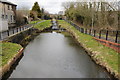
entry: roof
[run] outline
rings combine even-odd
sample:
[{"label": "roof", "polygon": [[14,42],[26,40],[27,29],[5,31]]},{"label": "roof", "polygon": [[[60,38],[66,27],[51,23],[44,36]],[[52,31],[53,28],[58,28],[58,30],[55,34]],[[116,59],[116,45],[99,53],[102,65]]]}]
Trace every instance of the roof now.
[{"label": "roof", "polygon": [[0,0],[0,2],[7,4],[8,4],[12,5],[17,6],[17,5],[13,3],[6,0]]}]

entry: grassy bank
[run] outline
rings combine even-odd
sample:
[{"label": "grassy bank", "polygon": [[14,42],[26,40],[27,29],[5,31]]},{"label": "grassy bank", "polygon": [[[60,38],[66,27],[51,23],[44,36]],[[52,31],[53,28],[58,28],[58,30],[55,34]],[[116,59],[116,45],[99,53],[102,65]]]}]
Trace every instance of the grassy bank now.
[{"label": "grassy bank", "polygon": [[80,32],[72,26],[66,22],[62,20],[59,20],[58,22],[61,26],[62,27],[66,29],[73,34],[81,45],[92,53],[91,55],[96,59],[100,61],[99,62],[103,63],[101,64],[104,65],[108,68],[112,70],[114,72],[118,74],[118,53],[115,51],[107,47],[106,47],[99,43],[95,40],[92,38],[92,36],[85,34],[84,34]]},{"label": "grassy bank", "polygon": [[6,65],[8,61],[12,58],[13,58],[14,55],[18,53],[18,52],[22,47],[19,45],[14,43],[4,42],[0,42],[0,67],[5,65],[5,63]]},{"label": "grassy bank", "polygon": [[39,22],[43,20],[38,20],[36,21],[30,21],[29,24],[34,24]]},{"label": "grassy bank", "polygon": [[[15,54],[19,53],[17,52],[23,47],[21,45],[13,43],[7,42],[0,42],[0,67],[6,65],[4,64],[8,64],[6,63],[15,56]],[[42,30],[46,28],[51,26],[51,24],[50,20],[45,20],[45,21],[37,24],[33,26],[33,27],[37,29]],[[31,39],[31,35],[30,35],[28,36],[27,36],[24,41],[22,41],[22,43],[26,44],[23,42],[25,41],[27,43],[28,43]],[[32,22],[32,23],[41,22],[39,21],[41,20],[37,21]],[[35,34],[34,32],[32,35]],[[29,41],[29,39],[30,39],[30,40]],[[28,42],[27,42],[27,41],[28,41]]]},{"label": "grassy bank", "polygon": [[46,28],[51,26],[51,22],[50,21],[52,20],[46,20],[43,22],[39,23],[34,26],[34,28],[41,30],[42,30]]}]

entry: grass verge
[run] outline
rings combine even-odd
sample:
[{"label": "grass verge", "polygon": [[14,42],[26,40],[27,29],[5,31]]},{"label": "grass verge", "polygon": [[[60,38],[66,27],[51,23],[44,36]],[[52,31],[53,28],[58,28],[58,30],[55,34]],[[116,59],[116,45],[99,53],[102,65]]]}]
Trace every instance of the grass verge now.
[{"label": "grass verge", "polygon": [[29,24],[34,24],[39,22],[43,20],[38,20],[36,21],[30,21]]},{"label": "grass verge", "polygon": [[46,20],[43,22],[39,23],[35,25],[34,24],[34,28],[41,30],[45,29],[46,28],[51,26],[51,22],[50,21],[52,20]]},{"label": "grass verge", "polygon": [[18,53],[18,51],[23,47],[21,45],[13,43],[7,42],[0,42],[0,67],[5,65],[5,63],[6,65],[8,61],[12,58],[13,58],[14,55]]},{"label": "grass verge", "polygon": [[99,43],[95,40],[94,40],[92,36],[85,34],[80,32],[68,23],[62,20],[59,20],[58,22],[61,26],[62,27],[66,29],[74,35],[77,39],[79,43],[80,43],[91,52],[94,54],[94,58],[101,60],[99,61],[101,62],[106,66],[110,68],[111,70],[118,74],[118,53],[110,48],[106,47],[103,45]]}]

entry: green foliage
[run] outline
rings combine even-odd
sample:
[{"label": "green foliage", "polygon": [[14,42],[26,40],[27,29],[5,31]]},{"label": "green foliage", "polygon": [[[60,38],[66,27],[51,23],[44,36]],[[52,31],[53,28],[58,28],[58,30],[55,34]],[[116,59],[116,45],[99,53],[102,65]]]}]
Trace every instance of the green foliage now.
[{"label": "green foliage", "polygon": [[46,28],[51,26],[51,22],[50,21],[52,20],[46,20],[43,22],[35,25],[34,28],[41,30],[42,30]]},{"label": "green foliage", "polygon": [[5,66],[3,65],[7,64],[8,61],[13,58],[13,56],[17,54],[18,52],[18,51],[23,47],[19,45],[14,43],[4,42],[0,42],[0,47],[1,51],[0,56],[0,61],[2,61],[0,64],[0,66]]},{"label": "green foliage", "polygon": [[115,30],[116,29],[117,31],[118,27],[117,23],[118,17],[117,11],[112,10],[111,11],[109,7],[111,7],[112,7],[113,10],[114,8],[111,3],[111,6],[110,6],[110,3],[104,2],[76,2],[78,3],[73,2],[69,2],[69,3],[64,4],[65,10],[66,8],[65,13],[65,17],[66,15],[67,19],[83,24],[81,25],[85,25],[83,26],[87,28],[92,28],[93,30],[93,28],[98,30],[103,29],[109,29],[113,30],[113,29]]},{"label": "green foliage", "polygon": [[49,14],[44,14],[44,19],[47,20],[51,18]]},{"label": "green foliage", "polygon": [[44,13],[44,8],[42,8],[41,12]]},{"label": "green foliage", "polygon": [[42,12],[40,10],[40,8],[38,2],[35,2],[33,8],[32,6],[32,11]]},{"label": "green foliage", "polygon": [[41,18],[42,13],[40,9],[40,7],[38,3],[39,2],[35,2],[33,7],[32,8],[31,12],[30,13],[30,17],[34,18],[35,20],[35,16],[36,14],[38,18]]},{"label": "green foliage", "polygon": [[37,21],[32,21],[28,23],[30,24],[34,24],[39,22],[43,20],[35,20]]}]

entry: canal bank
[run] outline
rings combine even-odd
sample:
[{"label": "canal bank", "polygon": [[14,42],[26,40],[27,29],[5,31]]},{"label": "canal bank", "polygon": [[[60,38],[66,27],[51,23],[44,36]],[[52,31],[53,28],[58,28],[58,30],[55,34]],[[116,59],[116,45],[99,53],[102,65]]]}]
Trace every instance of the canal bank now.
[{"label": "canal bank", "polygon": [[38,34],[39,36],[39,32],[40,33],[46,29],[51,27],[51,23],[50,20],[43,20],[45,21],[38,22],[30,28],[19,33],[9,37],[5,40],[2,42],[10,42],[19,44],[24,47],[27,45],[28,45],[28,43],[34,39]]},{"label": "canal bank", "polygon": [[[62,49],[62,51],[64,51],[66,47],[65,47],[66,45],[64,45],[66,43],[62,42],[62,43],[64,46],[63,46],[60,48],[61,45],[61,42],[57,42],[56,44],[55,41],[60,41],[63,40],[63,41],[66,41],[66,39],[64,40],[63,35],[61,36],[62,35],[54,32],[53,33],[49,33],[49,34],[42,34],[43,37],[43,39],[42,39],[43,42],[39,42],[39,38],[42,38],[38,36],[39,38],[36,38],[35,41],[37,41],[36,44],[35,44],[36,46],[33,47],[28,49],[29,51],[27,51],[28,53],[25,53],[26,55],[27,56],[27,54],[31,52],[31,54],[32,55],[31,58],[30,57],[26,58],[29,59],[30,58],[31,59],[31,61],[28,60],[26,60],[29,61],[29,62],[26,63],[27,64],[26,66],[31,65],[31,63],[29,64],[29,62],[32,62],[32,59],[34,64],[34,59],[37,59],[38,64],[40,60],[43,59],[42,57],[40,58],[41,55],[39,54],[39,56],[36,57],[33,57],[32,53],[36,53],[36,52],[32,52],[31,50],[33,50],[33,51],[41,51],[37,53],[42,53],[41,50],[44,50],[43,53],[44,56],[43,57],[45,57],[45,58],[48,60],[46,64],[48,66],[47,64],[50,64],[53,65],[51,63],[49,63],[49,60],[53,60],[53,61],[57,60],[58,58],[53,57],[53,58],[52,57],[49,59],[46,58],[44,51],[48,53],[50,53],[51,51],[49,48],[52,48],[52,53],[56,52],[55,54],[59,53],[60,56],[60,53],[63,53],[65,57],[65,55],[67,55],[71,53],[72,56],[70,56],[70,58],[69,58],[67,56],[64,58],[63,59],[66,59],[67,58],[68,60],[65,60],[65,62],[68,61],[72,62],[72,63],[70,63],[70,65],[68,64],[64,68],[63,70],[65,70],[66,71],[66,69],[67,69],[67,71],[68,71],[67,73],[64,74],[68,74],[68,72],[70,73],[72,73],[72,72],[69,72],[69,71],[71,71],[71,70],[74,71],[75,70],[75,73],[77,76],[72,76],[76,78],[76,77],[79,77],[79,78],[82,77],[85,78],[85,75],[87,77],[86,75],[90,75],[89,78],[97,77],[96,78],[105,78],[103,76],[107,74],[101,73],[101,71],[104,72],[103,70],[101,70],[101,67],[100,70],[98,70],[98,71],[100,71],[100,73],[98,72],[97,73],[99,73],[97,76],[95,76],[96,74],[95,73],[97,70],[94,70],[94,69],[96,69],[96,67],[91,66],[90,68],[89,67],[85,67],[85,66],[88,66],[88,64],[83,64],[83,63],[89,63],[89,65],[92,65],[93,63],[91,63],[91,59],[90,58],[86,62],[82,62],[81,64],[78,65],[81,66],[81,69],[84,67],[85,70],[87,71],[86,74],[84,74],[84,76],[80,76],[83,75],[82,73],[85,73],[83,69],[82,73],[81,73],[81,70],[80,70],[80,73],[78,74],[76,73],[77,70],[79,70],[79,68],[78,67],[75,67],[73,66],[73,68],[71,69],[71,64],[73,65],[73,63],[76,63],[76,60],[75,61],[70,61],[75,59],[71,59],[73,55],[73,53],[77,54],[77,55],[74,56],[78,56],[78,52],[77,53],[73,52],[74,50],[72,49],[74,47],[70,48],[70,51],[67,49],[66,50],[68,50],[69,52],[67,52],[67,54],[63,52],[61,52],[59,53],[59,50],[61,50]],[[38,67],[42,66],[42,64],[41,64],[42,62],[40,63],[41,65],[37,66],[36,63],[35,64],[36,66],[33,67],[31,67],[31,69],[30,69],[31,72],[32,73],[34,72],[34,70],[31,71],[31,69],[36,69],[36,72],[35,73],[38,72],[38,70],[39,68]],[[19,64],[18,69],[15,71],[15,73],[13,72],[14,77],[11,78],[15,78],[16,77],[16,75],[14,75],[15,74],[17,73],[17,71],[24,70],[24,69],[20,68],[20,70],[19,70],[19,67],[21,64]],[[77,61],[79,63],[79,61],[81,62],[81,61],[84,61],[84,57],[83,58],[82,57],[77,57],[78,60]],[[37,29],[36,33],[40,33],[41,31]],[[24,64],[24,60],[25,58],[23,60],[21,63],[22,63],[23,67],[25,64]],[[45,41],[50,39],[50,41],[52,41],[52,42],[50,42],[48,41],[48,42],[44,42]],[[77,48],[78,49],[78,51],[80,50],[80,52],[83,52],[82,50],[80,50],[81,48]],[[90,71],[90,70],[86,70],[87,68],[89,68],[89,69],[93,70],[93,71]],[[61,78],[65,77],[66,76],[61,74],[62,75]],[[58,74],[59,77],[59,74],[55,72],[56,70],[55,71],[53,69],[54,73]],[[59,59],[57,63],[59,63],[61,59]],[[27,71],[24,72],[22,71],[21,72],[23,72],[22,74],[26,73]],[[94,76],[89,74],[91,74],[91,72],[93,72],[92,74],[94,74]],[[82,53],[84,56],[86,53],[85,53],[85,50],[84,53]],[[42,76],[43,73],[42,74],[40,73],[41,74],[41,77],[44,77],[44,75]],[[34,39],[35,37],[34,38],[29,37],[28,39],[30,38],[32,39]],[[40,45],[44,45],[41,47],[39,48]],[[48,69],[50,69],[50,67],[46,68],[49,71]],[[44,26],[42,30],[46,31],[44,29]],[[34,54],[34,56],[38,55],[38,54]],[[50,57],[50,54],[46,55]],[[22,76],[23,79],[23,76],[26,77],[26,75],[24,75]],[[60,36],[60,37],[63,37],[61,38],[60,39],[58,38]],[[78,39],[74,36],[75,39]],[[55,39],[55,41],[54,40],[51,40],[51,39]],[[31,30],[31,31],[35,31],[35,30]],[[46,44],[50,44],[50,45],[46,45]],[[38,43],[40,44],[37,46]],[[36,50],[33,50],[34,49],[36,48]],[[44,68],[45,66],[41,67]],[[36,78],[35,74],[34,77]],[[31,43],[34,42],[34,40]],[[60,43],[60,44],[58,45],[58,43]],[[32,44],[29,44],[28,46]],[[53,53],[53,56],[55,56]],[[59,55],[56,55],[56,57]],[[87,57],[87,58],[85,58],[85,59],[89,58]],[[62,64],[64,63],[64,60]],[[102,74],[102,75],[99,75],[99,74]],[[40,76],[40,75],[37,75],[37,76]],[[70,33],[70,31],[68,31]],[[45,38],[44,36],[46,36]],[[72,40],[71,42],[73,42]],[[71,43],[69,43],[70,45]],[[79,58],[81,59],[79,60]],[[90,72],[88,73],[88,71]],[[30,72],[28,72],[30,74]],[[70,77],[71,74],[69,76]],[[53,46],[54,43],[54,46]],[[46,47],[43,46],[46,46]],[[46,49],[47,46],[47,49]],[[73,35],[73,34],[71,33]],[[47,35],[49,35],[47,36]],[[57,37],[57,36],[59,36]],[[57,44],[57,46],[56,45]],[[56,48],[58,48],[56,49]],[[53,62],[51,61],[51,62]],[[53,68],[51,67],[51,68]],[[45,71],[47,71],[45,70]],[[59,72],[59,71],[57,70]],[[47,72],[47,73],[49,73]],[[40,27],[40,26],[39,26]],[[50,27],[50,26],[49,27]],[[32,33],[32,32],[31,32]],[[66,33],[65,33],[66,34]],[[37,35],[36,35],[37,36]],[[67,36],[67,35],[66,35]],[[55,37],[55,38],[54,38]],[[16,38],[15,38],[16,39]],[[20,38],[19,38],[20,39]],[[25,39],[25,38],[24,38]],[[26,40],[25,40],[26,41]],[[28,40],[27,40],[28,41]],[[40,40],[41,41],[41,40]],[[21,42],[21,41],[20,41]],[[22,43],[23,43],[23,42]],[[41,43],[41,44],[40,43]],[[64,44],[63,43],[64,43]],[[68,43],[67,43],[68,44]],[[45,44],[45,45],[44,44]],[[54,47],[55,46],[55,47]],[[58,46],[58,47],[57,47]],[[39,50],[40,49],[40,50]],[[80,53],[81,54],[81,53]],[[54,59],[55,58],[55,59]],[[75,58],[76,59],[76,58]],[[69,59],[70,59],[70,60]],[[36,61],[35,61],[36,62]],[[61,62],[62,62],[62,61]],[[90,61],[90,62],[89,62]],[[55,62],[56,63],[56,62]],[[44,63],[43,63],[44,64]],[[58,65],[59,65],[59,64]],[[76,64],[75,65],[76,65]],[[95,65],[95,64],[94,64]],[[81,65],[82,65],[82,66]],[[37,67],[37,68],[36,67]],[[58,68],[59,69],[59,68]],[[68,69],[67,68],[68,68]],[[29,70],[28,70],[29,71]],[[33,71],[33,72],[32,72]],[[42,72],[43,72],[43,71]],[[50,72],[51,72],[51,71]],[[95,71],[95,72],[94,71]],[[19,73],[19,72],[18,73]],[[74,72],[73,72],[74,73]],[[45,73],[44,73],[45,74]],[[33,74],[32,74],[33,75]],[[47,76],[48,76],[48,75]],[[68,75],[67,76],[68,76]],[[55,76],[54,76],[55,77]],[[107,78],[108,78],[108,77]]]},{"label": "canal bank", "polygon": [[22,54],[23,50],[22,46],[18,44],[7,42],[0,42],[0,50],[1,48],[0,52],[1,50],[0,55],[0,79],[8,70],[9,72],[10,68]]},{"label": "canal bank", "polygon": [[118,58],[118,53],[113,50],[102,45],[96,41],[92,39],[92,37],[88,35],[81,33],[78,31],[72,26],[66,22],[64,21],[58,21],[61,27],[65,28],[71,35],[75,38],[79,45],[81,45],[92,59],[94,60],[96,64],[98,64],[107,70],[111,75],[117,79],[119,79],[119,75],[120,76],[118,72],[119,67],[118,64],[119,66],[118,61],[119,63]]},{"label": "canal bank", "polygon": [[43,32],[39,34],[36,38],[27,45],[24,51],[24,55],[23,57],[17,66],[15,70],[14,70],[9,78],[102,78],[109,79],[109,76],[107,72],[99,66],[94,63],[86,53],[84,49],[80,46],[78,45],[74,39],[69,33],[65,32],[58,33],[54,31],[50,32]]},{"label": "canal bank", "polygon": [[[9,72],[13,65],[13,63],[14,65],[19,58],[20,58],[23,53],[24,49],[29,43],[31,41],[45,29],[50,27],[50,20],[46,20],[48,21],[45,21],[41,23],[39,23],[35,25],[31,28],[21,32],[15,35],[9,37],[5,40],[1,42],[0,43],[1,50],[0,57],[1,65],[0,70],[0,77],[4,76],[4,75],[8,73],[6,72]],[[13,45],[17,45],[22,47],[18,49],[20,50],[18,51],[17,49],[14,53],[13,55],[13,51],[15,50],[13,50],[16,46]],[[6,62],[3,66],[2,64],[4,61]],[[3,59],[4,57],[2,56],[5,56],[5,59]],[[8,60],[9,55],[10,57]],[[5,46],[3,45],[6,44]],[[11,48],[10,46],[11,44]]]}]

